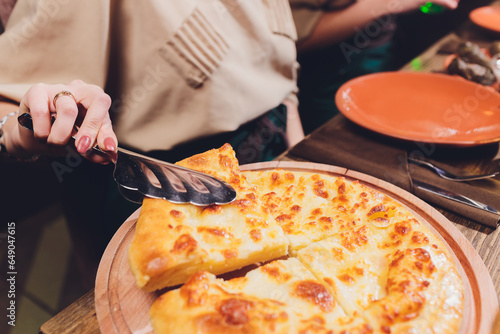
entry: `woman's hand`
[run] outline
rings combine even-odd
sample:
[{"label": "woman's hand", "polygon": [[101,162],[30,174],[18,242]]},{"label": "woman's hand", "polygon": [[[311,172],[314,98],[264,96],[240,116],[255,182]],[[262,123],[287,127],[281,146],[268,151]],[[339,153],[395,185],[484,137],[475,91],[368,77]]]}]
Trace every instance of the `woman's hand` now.
[{"label": "woman's hand", "polygon": [[[87,84],[80,80],[76,80],[67,85],[59,85],[37,84],[31,87],[24,96],[19,107],[20,114],[27,112],[31,114],[33,122],[33,132],[18,126],[18,132],[11,139],[16,152],[22,151],[39,154],[46,154],[55,155],[68,142],[73,134],[75,137],[75,144],[77,151],[91,161],[99,163],[105,163],[110,161],[100,156],[92,153],[88,150],[96,144],[102,149],[109,152],[115,152],[117,147],[117,139],[112,127],[108,111],[111,105],[111,98],[98,86]],[[73,129],[75,125],[81,122],[78,132]],[[70,92],[71,94],[60,94],[60,92]],[[11,154],[15,156],[15,152],[7,150]],[[52,116],[55,116],[55,120],[52,124]]]},{"label": "woman's hand", "polygon": [[433,1],[425,0],[396,0],[394,1],[389,1],[390,5],[393,7],[392,11],[393,14],[397,13],[401,13],[411,11],[419,8],[424,5],[428,2],[431,2],[437,5],[439,5],[451,10],[457,8],[459,0],[431,0]]},{"label": "woman's hand", "polygon": [[299,142],[305,137],[301,122],[300,117],[298,110],[297,102],[293,101],[289,99],[285,99],[282,103],[287,107],[287,116],[286,133],[288,141],[289,147],[291,147],[295,145]]}]

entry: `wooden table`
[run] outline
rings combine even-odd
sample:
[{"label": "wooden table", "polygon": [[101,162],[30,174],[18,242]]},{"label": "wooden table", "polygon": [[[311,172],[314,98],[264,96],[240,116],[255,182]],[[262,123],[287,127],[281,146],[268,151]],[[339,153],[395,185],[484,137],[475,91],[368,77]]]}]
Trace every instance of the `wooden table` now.
[{"label": "wooden table", "polygon": [[[485,227],[468,219],[442,209],[437,209],[458,228],[474,247],[484,262],[490,274],[497,293],[497,299],[500,295],[500,228],[494,229]],[[80,333],[100,333],[94,303],[94,293],[93,289],[41,326],[40,333],[49,334]],[[419,56],[403,67],[402,71],[443,72],[443,60],[448,54],[442,51],[443,47],[460,40],[472,40],[483,46],[491,40],[488,35],[484,35],[474,26],[470,22],[466,22],[459,30],[444,37]],[[278,159],[283,160],[304,160],[290,154],[284,154]],[[338,122],[343,116],[339,115],[333,118],[330,122]],[[479,162],[477,168],[482,169]]]}]

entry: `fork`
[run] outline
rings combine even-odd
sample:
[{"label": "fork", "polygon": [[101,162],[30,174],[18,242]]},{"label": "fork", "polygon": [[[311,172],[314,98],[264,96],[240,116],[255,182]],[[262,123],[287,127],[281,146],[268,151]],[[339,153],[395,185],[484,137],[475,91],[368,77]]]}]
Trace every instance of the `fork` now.
[{"label": "fork", "polygon": [[[500,171],[496,170],[495,172],[484,174],[476,175],[472,175],[462,176],[456,175],[437,166],[430,162],[418,156],[412,155],[408,155],[408,161],[415,164],[427,167],[437,173],[441,178],[446,179],[452,181],[460,182],[476,180],[489,178],[494,177],[500,173]],[[499,166],[497,162],[498,168],[500,170],[500,164]]]}]

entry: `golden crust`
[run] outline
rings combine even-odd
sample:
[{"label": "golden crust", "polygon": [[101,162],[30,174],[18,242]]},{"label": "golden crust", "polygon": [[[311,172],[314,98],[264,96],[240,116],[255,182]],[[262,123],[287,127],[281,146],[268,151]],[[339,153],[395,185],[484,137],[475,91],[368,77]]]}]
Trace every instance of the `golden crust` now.
[{"label": "golden crust", "polygon": [[234,289],[230,285],[207,272],[199,272],[190,278],[190,280],[179,289],[167,292],[155,301],[150,311],[153,326],[156,333],[205,333],[209,334],[232,333],[246,333],[250,334],[267,333],[287,334],[291,332],[290,318],[291,314],[290,309],[282,303],[271,299],[266,299],[244,294]]},{"label": "golden crust", "polygon": [[[356,181],[330,175],[280,170],[241,172],[230,145],[180,161],[180,165],[207,172],[228,182],[236,188],[238,196],[234,203],[223,206],[199,207],[175,204],[160,200],[145,199],[129,253],[129,262],[139,287],[148,291],[185,283],[180,289],[169,291],[156,302],[150,313],[156,333],[234,333],[249,332],[326,333],[330,331],[356,333],[457,333],[461,323],[464,300],[463,284],[445,244],[403,206],[389,197]],[[274,261],[251,271],[244,277],[223,281],[212,276],[247,266],[276,259],[289,255],[287,260]],[[268,322],[267,316],[279,321]],[[239,323],[248,317],[248,323]]]}]

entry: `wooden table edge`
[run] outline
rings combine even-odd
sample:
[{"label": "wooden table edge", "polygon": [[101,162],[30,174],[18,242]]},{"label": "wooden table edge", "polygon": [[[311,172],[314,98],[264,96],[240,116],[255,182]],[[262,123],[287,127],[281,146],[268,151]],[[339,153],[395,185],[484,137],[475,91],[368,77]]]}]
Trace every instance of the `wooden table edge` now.
[{"label": "wooden table edge", "polygon": [[[56,333],[60,334],[75,333],[96,334],[101,333],[100,330],[95,307],[94,296],[94,289],[92,289],[46,322],[42,324],[39,330],[40,334],[49,333]],[[65,328],[61,328],[61,324],[65,324]]]}]

